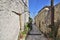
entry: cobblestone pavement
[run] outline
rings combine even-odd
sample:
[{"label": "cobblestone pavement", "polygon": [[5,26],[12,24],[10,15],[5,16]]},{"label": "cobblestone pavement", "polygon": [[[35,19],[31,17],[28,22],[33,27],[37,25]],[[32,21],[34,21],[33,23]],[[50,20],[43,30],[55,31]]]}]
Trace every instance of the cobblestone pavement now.
[{"label": "cobblestone pavement", "polygon": [[26,39],[27,40],[47,40],[49,39],[45,38],[43,34],[39,31],[38,27],[36,27],[33,23],[32,28],[32,29],[29,33]]}]

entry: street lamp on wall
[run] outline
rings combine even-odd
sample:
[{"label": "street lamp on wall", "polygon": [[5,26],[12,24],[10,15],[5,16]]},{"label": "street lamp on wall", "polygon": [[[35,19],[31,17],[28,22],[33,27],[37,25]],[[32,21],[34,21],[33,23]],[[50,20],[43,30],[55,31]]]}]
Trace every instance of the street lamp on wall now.
[{"label": "street lamp on wall", "polygon": [[48,9],[50,8],[45,8],[46,11],[50,10]]}]

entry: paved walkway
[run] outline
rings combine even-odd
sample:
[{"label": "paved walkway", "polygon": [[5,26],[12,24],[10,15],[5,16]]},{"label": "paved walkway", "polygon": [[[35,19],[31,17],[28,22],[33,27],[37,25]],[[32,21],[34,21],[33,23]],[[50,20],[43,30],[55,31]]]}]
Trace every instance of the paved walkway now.
[{"label": "paved walkway", "polygon": [[26,39],[27,40],[47,40],[47,38],[45,38],[43,34],[39,31],[38,27],[37,27],[34,25],[32,25],[32,29],[29,33]]}]

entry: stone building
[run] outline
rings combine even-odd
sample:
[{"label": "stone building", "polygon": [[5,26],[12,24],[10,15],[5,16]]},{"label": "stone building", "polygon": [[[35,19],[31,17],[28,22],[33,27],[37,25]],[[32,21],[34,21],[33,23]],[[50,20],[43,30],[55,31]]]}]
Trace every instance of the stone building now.
[{"label": "stone building", "polygon": [[[42,32],[45,33],[49,30],[46,30],[49,28],[45,27],[50,24],[50,14],[48,14],[49,10],[48,8],[51,8],[48,6],[43,7],[45,8],[41,8],[43,9],[39,11],[37,16],[35,18],[35,22],[37,27],[39,27]],[[48,18],[49,18],[49,19],[48,20]]]},{"label": "stone building", "polygon": [[[49,26],[51,23],[51,14],[49,8],[50,10],[50,6],[46,6],[40,10],[37,15],[38,16],[35,16],[34,20],[35,18],[35,23],[37,27],[39,27],[42,32],[46,34],[47,34],[51,31],[51,27],[50,29]],[[54,22],[55,26],[58,25],[57,28],[59,26],[60,27],[59,24],[60,26],[60,16],[59,18],[60,14],[60,3],[58,3],[58,4],[54,6],[55,11],[54,12]],[[57,31],[58,35],[60,35],[60,29],[59,27],[58,29],[58,33]]]},{"label": "stone building", "polygon": [[[17,40],[18,38],[19,32],[22,30],[23,32],[24,28],[25,23],[27,23],[29,19],[27,18],[29,18],[28,5],[28,0],[0,0],[0,40]],[[17,15],[18,13],[19,15]],[[26,7],[25,8],[25,6],[26,6]],[[25,11],[25,9],[26,9],[26,10]],[[16,15],[16,13],[17,13],[17,14]],[[20,14],[21,14],[22,15],[20,15]],[[26,17],[25,18],[25,16],[26,16]],[[21,30],[20,29],[21,27]]]}]

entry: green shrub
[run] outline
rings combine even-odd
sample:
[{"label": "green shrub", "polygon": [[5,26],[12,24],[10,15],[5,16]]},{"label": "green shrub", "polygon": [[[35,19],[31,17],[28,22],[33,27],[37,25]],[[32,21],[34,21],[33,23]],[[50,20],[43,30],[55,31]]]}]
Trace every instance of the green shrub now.
[{"label": "green shrub", "polygon": [[26,31],[24,31],[20,33],[25,34],[26,34]]},{"label": "green shrub", "polygon": [[24,32],[25,30],[26,34],[30,29],[29,27],[29,23],[28,22],[25,26]]},{"label": "green shrub", "polygon": [[53,37],[53,33],[51,31],[49,34],[50,39],[51,38]]}]

